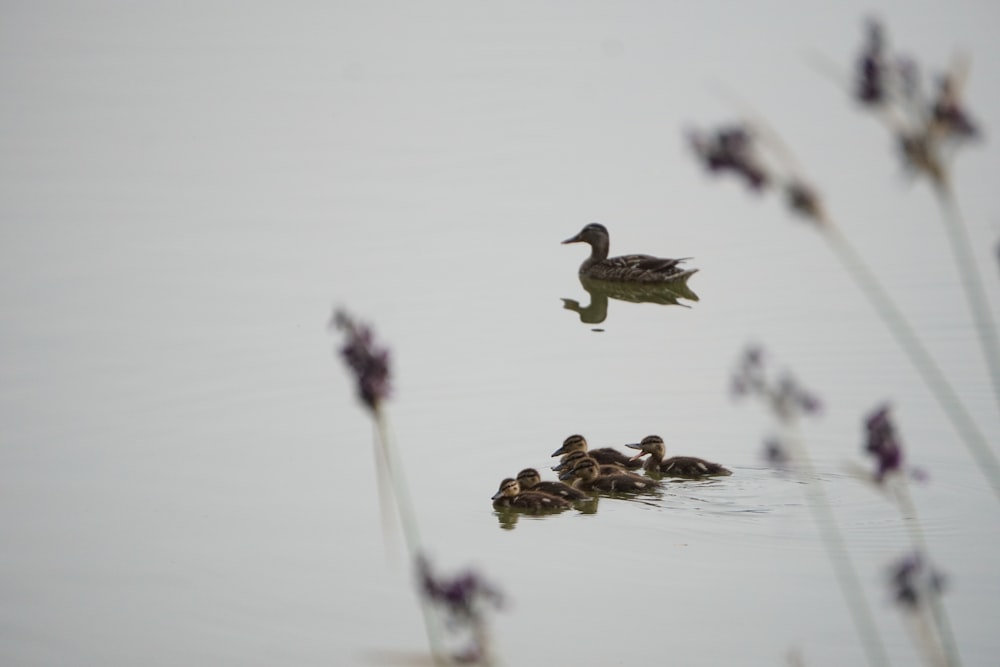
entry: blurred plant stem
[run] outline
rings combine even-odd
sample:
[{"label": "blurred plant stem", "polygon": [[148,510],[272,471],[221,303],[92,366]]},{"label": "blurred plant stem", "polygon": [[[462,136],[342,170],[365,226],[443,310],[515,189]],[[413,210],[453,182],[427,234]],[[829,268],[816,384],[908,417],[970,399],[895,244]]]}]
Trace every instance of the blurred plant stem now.
[{"label": "blurred plant stem", "polygon": [[797,428],[793,423],[786,421],[784,425],[788,435],[782,441],[791,446],[793,465],[804,487],[804,494],[838,581],[866,655],[869,665],[887,667],[890,662],[862,588],[859,578],[851,560],[839,527]]},{"label": "blurred plant stem", "polygon": [[981,349],[986,360],[994,392],[994,397],[1000,408],[1000,341],[978,269],[965,223],[952,189],[948,181],[935,183],[934,190],[941,209],[955,264],[962,280],[968,305],[974,321]]},{"label": "blurred plant stem", "polygon": [[[922,635],[928,638],[932,637],[938,639],[934,647],[930,647],[930,657],[934,658],[934,663],[952,667],[958,667],[962,664],[949,617],[939,595],[935,593],[926,596],[929,601],[929,609],[933,622],[922,621],[921,625],[926,626]],[[896,501],[904,523],[908,530],[915,552],[925,554],[929,553],[916,507],[909,489],[909,485],[903,474],[898,473],[891,476],[887,485]]]},{"label": "blurred plant stem", "polygon": [[[411,564],[416,563],[423,552],[416,516],[397,452],[394,445],[394,440],[383,410],[379,406],[375,406],[372,411],[375,428],[375,445],[379,453],[376,457],[376,464],[383,464],[384,468],[377,471],[378,480],[388,478],[391,485],[390,495],[395,499],[396,508]],[[436,664],[445,665],[450,663],[444,651],[439,625],[429,602],[424,595],[419,595],[420,606],[428,638],[432,658]],[[383,507],[382,519],[387,519],[387,513]],[[380,499],[384,496],[380,487]],[[384,525],[387,534],[389,528]]]},{"label": "blurred plant stem", "polygon": [[870,300],[874,308],[908,357],[956,429],[990,485],[999,502],[1000,500],[1000,463],[985,437],[965,408],[961,400],[930,354],[917,337],[913,329],[861,256],[837,227],[827,221],[818,227],[851,277],[856,281],[860,289]]}]

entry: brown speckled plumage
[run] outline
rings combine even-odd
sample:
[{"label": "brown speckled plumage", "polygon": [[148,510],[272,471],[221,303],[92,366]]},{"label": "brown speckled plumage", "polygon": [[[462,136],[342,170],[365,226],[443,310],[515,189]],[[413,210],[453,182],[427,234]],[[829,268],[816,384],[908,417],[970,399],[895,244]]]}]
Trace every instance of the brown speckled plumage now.
[{"label": "brown speckled plumage", "polygon": [[557,481],[541,481],[539,472],[533,468],[526,468],[518,473],[517,480],[522,492],[528,491],[545,493],[572,501],[590,498],[587,494],[564,483]]},{"label": "brown speckled plumage", "polygon": [[608,230],[600,223],[592,223],[587,225],[575,236],[562,242],[567,243],[585,242],[591,246],[591,255],[580,265],[579,272],[581,276],[599,280],[641,283],[683,283],[699,269],[683,269],[680,264],[690,258],[672,259],[662,258],[641,254],[626,255],[608,258],[610,243]]},{"label": "brown speckled plumage", "polygon": [[565,509],[570,507],[570,503],[565,499],[545,493],[521,490],[517,481],[512,478],[506,478],[501,483],[497,492],[492,497],[494,507],[498,509],[509,508],[533,511],[553,511]]},{"label": "brown speckled plumage", "polygon": [[658,487],[654,480],[626,472],[622,472],[607,474],[601,474],[598,463],[590,457],[585,457],[570,471],[565,472],[559,477],[564,480],[573,479],[573,487],[583,491],[614,492],[634,493],[655,491]]},{"label": "brown speckled plumage", "polygon": [[615,465],[624,468],[639,468],[642,464],[624,453],[609,447],[589,450],[587,441],[582,435],[576,434],[566,438],[561,447],[550,456],[561,456],[566,457],[570,454],[582,451],[602,465]]},{"label": "brown speckled plumage", "polygon": [[626,445],[631,448],[640,450],[635,459],[648,455],[644,467],[647,471],[656,472],[670,477],[694,479],[715,476],[727,476],[733,474],[730,470],[717,463],[710,462],[696,457],[681,456],[664,459],[665,453],[665,445],[661,437],[656,435],[651,435],[644,438],[640,443]]}]

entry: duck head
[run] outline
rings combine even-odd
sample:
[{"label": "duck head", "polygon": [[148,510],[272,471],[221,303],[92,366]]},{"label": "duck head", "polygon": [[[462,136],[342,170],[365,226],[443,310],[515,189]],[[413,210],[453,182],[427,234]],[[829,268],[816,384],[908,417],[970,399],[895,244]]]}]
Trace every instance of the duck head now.
[{"label": "duck head", "polygon": [[644,438],[638,443],[625,444],[628,448],[640,450],[631,460],[635,460],[647,455],[651,455],[655,458],[662,459],[665,454],[665,444],[661,437],[657,435],[649,435]]},{"label": "duck head", "polygon": [[496,501],[505,497],[512,497],[517,496],[520,492],[519,484],[516,479],[510,478],[506,478],[501,482],[497,492],[492,496],[491,500]]},{"label": "duck head", "polygon": [[552,457],[565,455],[579,451],[586,452],[588,447],[586,439],[582,435],[576,434],[566,438],[560,448],[553,452]]},{"label": "duck head", "polygon": [[594,222],[587,225],[576,235],[561,242],[564,244],[583,242],[593,245],[602,243],[607,245],[609,237],[609,233],[606,227],[599,223]]}]

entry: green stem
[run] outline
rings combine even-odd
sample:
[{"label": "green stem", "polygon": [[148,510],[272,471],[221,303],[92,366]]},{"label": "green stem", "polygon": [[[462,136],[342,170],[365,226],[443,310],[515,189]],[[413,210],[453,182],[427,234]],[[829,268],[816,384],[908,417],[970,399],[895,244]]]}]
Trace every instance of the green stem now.
[{"label": "green stem", "polygon": [[966,297],[970,311],[975,322],[980,346],[987,363],[993,387],[995,400],[1000,401],[1000,341],[973,253],[967,229],[952,190],[946,183],[936,185],[935,190],[943,215],[954,260],[962,280]]},{"label": "green stem", "polygon": [[[918,552],[925,556],[929,553],[921,525],[918,516],[916,507],[909,490],[909,486],[901,473],[896,475],[892,486],[904,520],[909,530],[913,544]],[[937,592],[932,591],[928,594],[930,610],[937,629],[945,664],[951,667],[961,667],[961,661],[948,614]]]},{"label": "green stem", "polygon": [[876,628],[874,618],[865,598],[859,578],[848,553],[847,548],[819,480],[816,475],[805,447],[795,432],[790,439],[794,443],[795,457],[809,506],[844,596],[870,665],[874,667],[878,665],[886,666],[890,664],[889,659]]},{"label": "green stem", "polygon": [[824,224],[819,227],[849,274],[869,300],[915,368],[958,432],[999,500],[1000,496],[1000,464],[985,437],[967,411],[946,377],[917,337],[913,329],[879,282],[875,275],[842,233],[833,224]]},{"label": "green stem", "polygon": [[[377,408],[373,411],[376,430],[376,441],[381,450],[389,476],[404,537],[409,554],[411,567],[417,562],[417,558],[423,554],[415,512],[402,469],[386,419],[382,411]],[[437,664],[447,664],[441,641],[439,629],[430,606],[422,593],[418,596],[432,656]]]}]

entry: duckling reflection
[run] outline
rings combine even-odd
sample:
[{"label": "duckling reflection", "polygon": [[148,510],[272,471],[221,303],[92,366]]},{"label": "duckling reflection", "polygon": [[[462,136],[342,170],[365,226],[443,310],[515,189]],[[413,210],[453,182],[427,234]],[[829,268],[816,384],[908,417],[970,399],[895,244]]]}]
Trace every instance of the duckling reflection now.
[{"label": "duckling reflection", "polygon": [[515,509],[532,512],[545,512],[560,511],[571,507],[570,502],[560,497],[536,491],[522,491],[517,480],[512,478],[505,478],[501,483],[497,492],[492,496],[493,506],[497,509]]},{"label": "duckling reflection", "polygon": [[[500,528],[506,530],[513,530],[521,517],[528,516],[530,520],[539,520],[556,513],[556,511],[546,512],[533,512],[500,506],[494,506],[494,512]],[[585,500],[574,501],[574,508],[580,514],[592,515],[597,513],[600,496],[596,494],[587,494]]]},{"label": "duckling reflection", "polygon": [[639,468],[642,464],[633,457],[610,447],[605,447],[589,450],[587,440],[581,434],[575,434],[566,438],[560,448],[553,452],[552,457],[561,456],[565,459],[567,455],[578,451],[583,452],[592,458],[600,465],[615,465],[625,468]]},{"label": "duckling reflection", "polygon": [[559,477],[564,480],[573,480],[573,486],[584,491],[592,491],[612,493],[657,492],[658,484],[653,480],[625,472],[606,474],[600,474],[598,462],[589,457],[585,457],[570,471],[563,472]]},{"label": "duckling reflection", "polygon": [[563,308],[577,313],[584,324],[598,324],[604,322],[607,318],[609,298],[635,303],[650,303],[662,305],[676,305],[687,308],[691,307],[678,300],[682,298],[698,302],[698,297],[684,282],[668,283],[634,283],[599,280],[580,275],[579,279],[582,287],[590,296],[590,303],[584,307],[574,299],[562,298]]},{"label": "duckling reflection", "polygon": [[633,458],[637,460],[644,456],[648,456],[644,466],[645,471],[676,478],[695,479],[717,476],[727,476],[733,474],[730,470],[717,463],[710,462],[700,458],[687,456],[677,456],[664,460],[665,452],[665,444],[661,437],[656,435],[646,436],[640,443],[625,445],[631,448],[641,450]]}]

